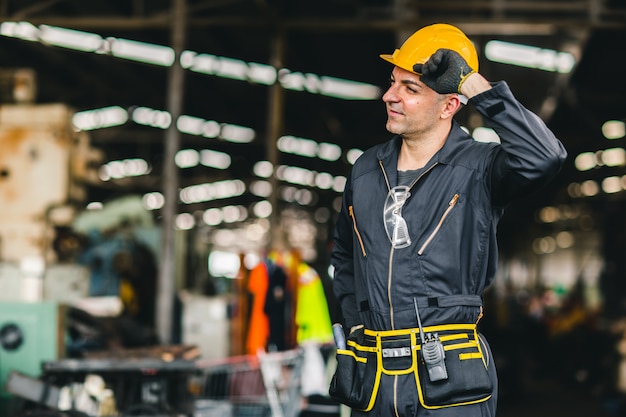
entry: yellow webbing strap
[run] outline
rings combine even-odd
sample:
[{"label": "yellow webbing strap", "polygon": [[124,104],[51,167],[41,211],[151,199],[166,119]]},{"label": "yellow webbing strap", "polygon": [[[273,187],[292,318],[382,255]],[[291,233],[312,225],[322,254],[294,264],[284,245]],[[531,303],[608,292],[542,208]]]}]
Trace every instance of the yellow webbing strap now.
[{"label": "yellow webbing strap", "polygon": [[[451,331],[470,331],[474,332],[476,329],[476,324],[445,324],[447,325],[428,326],[423,328],[424,333],[429,333]],[[365,329],[364,334],[369,336],[380,337],[387,337],[409,335],[417,333],[419,334],[419,328],[409,328],[411,329],[389,330],[375,330]]]}]

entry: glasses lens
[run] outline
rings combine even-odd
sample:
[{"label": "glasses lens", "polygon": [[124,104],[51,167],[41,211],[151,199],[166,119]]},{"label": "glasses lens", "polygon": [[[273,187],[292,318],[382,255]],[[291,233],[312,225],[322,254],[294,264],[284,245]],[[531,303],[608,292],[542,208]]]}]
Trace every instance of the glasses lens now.
[{"label": "glasses lens", "polygon": [[408,246],[411,242],[407,226],[405,219],[402,216],[398,215],[395,218],[395,223],[393,231],[393,238],[392,243],[395,248],[399,248]]},{"label": "glasses lens", "polygon": [[402,208],[406,200],[410,195],[408,186],[398,186],[391,189],[387,197],[383,214],[386,232],[393,247],[397,249],[409,246],[411,242],[406,221],[402,216]]}]

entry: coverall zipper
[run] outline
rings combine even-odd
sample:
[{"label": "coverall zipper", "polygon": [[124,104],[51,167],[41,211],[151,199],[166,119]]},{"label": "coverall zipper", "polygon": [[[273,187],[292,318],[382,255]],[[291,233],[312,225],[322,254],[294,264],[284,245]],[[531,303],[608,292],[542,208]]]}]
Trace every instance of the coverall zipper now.
[{"label": "coverall zipper", "polygon": [[[391,287],[393,272],[393,262],[394,248],[392,244],[389,258],[388,279],[387,290],[388,302],[390,310],[390,321],[392,330],[395,330],[394,315],[394,311],[391,293]],[[435,167],[439,163],[435,162],[435,163],[422,172],[408,187],[409,192],[417,182]],[[394,412],[397,417],[399,417],[397,406],[397,387],[398,375],[394,375]],[[392,187],[390,185],[382,160],[378,160],[388,188],[388,192],[390,192]],[[458,198],[458,194],[454,196]],[[446,213],[450,210],[448,209]]]},{"label": "coverall zipper", "polygon": [[393,305],[391,297],[391,285],[393,264],[392,264],[394,252],[394,248],[392,244],[389,257],[388,278],[387,289],[387,293],[388,301],[390,308],[390,321],[392,329],[395,330],[394,316],[394,312]]},{"label": "coverall zipper", "polygon": [[398,379],[398,375],[394,375],[394,414],[396,417],[400,417],[397,406],[398,403],[397,398]]},{"label": "coverall zipper", "polygon": [[[393,271],[393,259],[394,249],[392,245],[389,258],[388,279],[388,289],[387,294],[388,298],[388,302],[390,310],[390,321],[392,330],[395,330],[394,317],[394,311],[392,299],[391,294],[391,287]],[[423,171],[408,187],[409,191],[412,189],[415,184],[435,167],[439,163],[436,162]],[[379,160],[379,167],[380,165],[389,193],[392,187],[391,188],[382,160]],[[350,206],[350,213],[352,213]],[[355,227],[356,229],[356,222]],[[358,237],[358,231],[357,234]]]},{"label": "coverall zipper", "polygon": [[460,195],[455,194],[449,203],[449,205],[439,221],[435,229],[421,247],[418,252],[418,255],[421,255],[436,235],[440,229],[444,221],[456,204]]}]

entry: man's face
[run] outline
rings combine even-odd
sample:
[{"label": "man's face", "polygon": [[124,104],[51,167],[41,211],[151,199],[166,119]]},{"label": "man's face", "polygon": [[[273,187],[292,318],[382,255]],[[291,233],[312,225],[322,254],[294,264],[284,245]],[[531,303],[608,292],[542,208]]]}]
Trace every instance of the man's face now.
[{"label": "man's face", "polygon": [[387,130],[391,133],[400,135],[406,138],[416,137],[431,130],[440,119],[441,111],[445,105],[439,94],[422,83],[419,76],[415,74],[398,67],[394,67],[390,79],[390,86],[382,98],[386,105],[388,118],[386,125]]}]

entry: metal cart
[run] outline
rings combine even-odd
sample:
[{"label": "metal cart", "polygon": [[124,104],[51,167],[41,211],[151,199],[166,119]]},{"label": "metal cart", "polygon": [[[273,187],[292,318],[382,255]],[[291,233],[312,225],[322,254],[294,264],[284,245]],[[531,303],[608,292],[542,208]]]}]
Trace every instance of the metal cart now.
[{"label": "metal cart", "polygon": [[90,417],[113,417],[109,414],[104,414],[97,403],[78,407],[84,391],[73,388],[86,386],[89,376],[98,376],[111,390],[115,399],[116,417],[136,416],[181,417],[296,417],[301,408],[300,378],[304,357],[303,350],[299,349],[270,353],[260,352],[256,355],[236,356],[218,360],[189,360],[179,359],[165,360],[153,358],[109,358],[67,359],[42,363],[43,373],[42,378],[34,378],[14,372],[10,376],[7,386],[9,392],[33,403],[35,409],[62,410],[61,392],[71,386],[70,408]]},{"label": "metal cart", "polygon": [[231,357],[223,360],[197,364],[200,371],[197,381],[199,394],[195,403],[194,417],[294,417],[299,413],[301,404],[300,379],[304,357],[301,348],[278,352],[261,352],[257,355],[248,355]]}]

